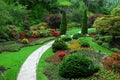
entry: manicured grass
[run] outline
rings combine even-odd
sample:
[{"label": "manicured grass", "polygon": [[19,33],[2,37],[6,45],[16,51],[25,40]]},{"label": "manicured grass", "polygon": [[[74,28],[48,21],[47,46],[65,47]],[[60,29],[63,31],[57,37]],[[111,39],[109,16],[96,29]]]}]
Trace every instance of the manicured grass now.
[{"label": "manicured grass", "polygon": [[[8,80],[16,80],[17,76],[19,72],[20,68],[29,55],[38,48],[42,46],[43,44],[43,43],[40,45],[30,46],[22,48],[20,51],[16,52],[4,52],[1,54],[0,55],[0,65],[2,65],[7,69],[4,74],[5,78]],[[43,39],[39,40],[39,42],[42,41],[46,40],[46,39]],[[48,42],[44,42],[44,44],[46,43]],[[48,39],[47,37],[47,41]]]},{"label": "manicured grass", "polygon": [[28,56],[34,51],[42,45],[38,45],[34,46],[30,46],[22,48],[19,52],[3,52],[3,54],[0,54],[0,65],[4,65],[6,69],[7,67],[8,70],[5,71],[5,75],[4,73],[6,79],[9,80],[16,80],[18,73],[20,69],[20,68]]},{"label": "manicured grass", "polygon": [[53,55],[53,53],[52,48],[49,48],[42,56],[40,59],[37,69],[37,80],[48,80],[46,76],[43,74],[43,70],[44,68],[47,64],[45,61],[45,59],[52,55]]},{"label": "manicured grass", "polygon": [[86,41],[90,44],[91,48],[92,46],[95,50],[100,51],[101,51],[101,52],[106,54],[109,55],[112,53],[115,53],[101,46],[94,42],[93,43],[93,38],[89,37],[84,37],[82,38],[80,39]]},{"label": "manicured grass", "polygon": [[79,28],[75,28],[77,27],[73,28],[67,31],[67,34],[72,35],[79,32],[81,29]]}]

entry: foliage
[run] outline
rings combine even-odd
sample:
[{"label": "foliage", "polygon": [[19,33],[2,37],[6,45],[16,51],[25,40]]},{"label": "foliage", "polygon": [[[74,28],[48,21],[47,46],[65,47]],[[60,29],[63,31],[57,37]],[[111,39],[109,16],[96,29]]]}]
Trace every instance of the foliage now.
[{"label": "foliage", "polygon": [[95,69],[93,63],[89,58],[84,55],[79,54],[75,53],[77,54],[72,54],[66,57],[62,62],[59,67],[59,75],[65,78],[69,78],[70,79],[74,78],[87,77],[91,75],[93,75]]},{"label": "foliage", "polygon": [[77,22],[81,24],[82,24],[81,20],[82,22],[82,18],[83,14],[82,16],[83,10],[85,7],[84,2],[81,0],[71,0],[72,5],[71,6],[72,10],[68,15],[68,21],[72,21],[70,22],[74,21],[72,22]]},{"label": "foliage", "polygon": [[68,0],[58,0],[57,3],[60,7],[67,7],[72,5],[70,1]]},{"label": "foliage", "polygon": [[120,7],[118,7],[114,8],[111,12],[111,15],[118,16],[120,16]]},{"label": "foliage", "polygon": [[32,37],[37,38],[35,37],[39,37],[39,32],[37,31],[32,31]]},{"label": "foliage", "polygon": [[120,49],[116,48],[111,48],[112,51],[116,52],[120,52]]},{"label": "foliage", "polygon": [[53,52],[55,52],[59,50],[64,50],[68,49],[67,45],[66,44],[63,40],[59,39],[56,39],[54,43],[52,44],[52,48]]},{"label": "foliage", "polygon": [[60,31],[61,35],[65,35],[67,30],[67,23],[66,16],[66,12],[64,10],[62,13],[62,18],[60,26]]},{"label": "foliage", "polygon": [[84,13],[84,16],[82,22],[83,22],[82,25],[81,33],[83,34],[87,34],[88,33],[87,24],[87,10],[85,8],[83,15]]},{"label": "foliage", "polygon": [[93,24],[96,19],[96,18],[101,17],[102,17],[102,14],[95,14],[93,15],[88,18],[88,22],[87,25],[89,28],[92,27]]},{"label": "foliage", "polygon": [[21,39],[26,38],[26,33],[24,32],[20,32],[20,38],[23,38]]},{"label": "foliage", "polygon": [[73,41],[68,44],[68,48],[72,50],[78,50],[80,46],[78,42],[77,41]]},{"label": "foliage", "polygon": [[80,27],[80,25],[76,22],[71,22],[67,24],[68,29],[69,28]]},{"label": "foliage", "polygon": [[120,30],[119,26],[120,26],[119,22],[120,24],[120,17],[118,16],[106,16],[104,17],[98,18],[93,25],[93,27],[95,27],[98,33],[103,34],[108,34],[113,36],[114,38],[115,35],[119,35]]},{"label": "foliage", "polygon": [[24,44],[28,44],[29,42],[30,41],[26,38],[24,38],[24,40],[23,38],[21,42]]},{"label": "foliage", "polygon": [[80,33],[77,33],[72,36],[73,39],[77,39],[84,36],[84,35]]},{"label": "foliage", "polygon": [[83,42],[79,44],[81,45],[79,46],[84,47],[90,47],[89,43],[87,42]]},{"label": "foliage", "polygon": [[63,36],[60,38],[64,41],[71,41],[72,39],[70,36],[66,35],[64,36]]},{"label": "foliage", "polygon": [[58,14],[51,14],[46,17],[46,21],[47,21],[49,26],[53,29],[58,29],[60,26],[61,20],[61,16]]},{"label": "foliage", "polygon": [[114,53],[110,55],[112,56],[111,57],[105,58],[103,60],[103,64],[106,69],[109,69],[114,70],[115,73],[119,73],[120,69],[120,53]]},{"label": "foliage", "polygon": [[60,32],[60,31],[51,30],[50,33],[51,31],[52,36],[57,37],[59,37],[61,35]]},{"label": "foliage", "polygon": [[16,26],[14,25],[8,25],[7,28],[7,32],[10,37],[17,40],[18,38],[19,40],[20,36]]}]

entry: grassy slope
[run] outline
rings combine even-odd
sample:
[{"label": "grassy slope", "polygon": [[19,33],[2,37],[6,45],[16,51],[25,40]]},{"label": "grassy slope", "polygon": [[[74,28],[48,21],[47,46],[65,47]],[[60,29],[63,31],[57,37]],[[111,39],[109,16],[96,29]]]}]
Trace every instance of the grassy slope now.
[{"label": "grassy slope", "polygon": [[90,46],[94,48],[96,50],[102,51],[101,52],[106,54],[109,55],[112,53],[115,53],[101,46],[94,42],[93,43],[93,38],[87,37],[83,37],[85,38],[81,38],[89,42]]},{"label": "grassy slope", "polygon": [[[34,51],[42,45],[36,45],[34,46],[30,46],[22,48],[20,51],[16,52],[4,52],[1,54],[0,55],[0,65],[4,65],[6,68],[10,68],[6,71],[5,72],[5,78],[7,78],[7,80],[16,80],[16,78],[18,74],[20,68],[28,56]],[[43,41],[51,39],[49,38],[44,38],[39,40],[38,40],[34,42],[32,42],[32,44],[37,43],[43,42]],[[16,47],[18,46],[13,46]]]},{"label": "grassy slope", "polygon": [[52,48],[49,48],[42,56],[39,62],[39,64],[37,68],[37,80],[48,80],[46,76],[43,74],[43,70],[44,66],[46,66],[47,63],[45,61],[46,58],[54,54],[50,52],[52,52]]},{"label": "grassy slope", "polygon": [[35,50],[41,46],[42,45],[38,45],[34,46],[26,47],[22,49],[18,52],[5,52],[2,54],[0,54],[0,65],[3,65],[7,68],[11,68],[9,69],[6,71],[5,72],[5,76],[7,79],[8,80],[16,80],[17,75],[21,66],[28,56]]},{"label": "grassy slope", "polygon": [[78,28],[72,28],[72,29],[67,31],[67,34],[72,35],[80,31],[82,29]]}]

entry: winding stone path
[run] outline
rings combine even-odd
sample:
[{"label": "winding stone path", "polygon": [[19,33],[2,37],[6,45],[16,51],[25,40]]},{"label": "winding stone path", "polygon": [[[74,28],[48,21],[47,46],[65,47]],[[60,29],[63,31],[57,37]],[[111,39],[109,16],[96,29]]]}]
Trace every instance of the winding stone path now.
[{"label": "winding stone path", "polygon": [[22,66],[18,75],[17,80],[36,80],[36,73],[37,67],[39,60],[42,55],[47,49],[51,47],[51,46],[54,41],[50,42],[47,44],[39,48],[30,55],[26,60]]}]

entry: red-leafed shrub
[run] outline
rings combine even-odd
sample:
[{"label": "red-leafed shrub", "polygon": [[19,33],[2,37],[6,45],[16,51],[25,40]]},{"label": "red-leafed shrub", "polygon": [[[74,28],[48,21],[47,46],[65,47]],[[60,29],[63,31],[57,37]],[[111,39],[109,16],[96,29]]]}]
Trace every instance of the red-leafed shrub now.
[{"label": "red-leafed shrub", "polygon": [[96,18],[101,17],[102,17],[102,14],[95,14],[89,17],[87,26],[90,27],[92,27],[93,24],[96,19]]},{"label": "red-leafed shrub", "polygon": [[60,57],[64,57],[65,56],[65,52],[64,51],[60,51],[59,53],[58,51],[58,56]]},{"label": "red-leafed shrub", "polygon": [[58,57],[62,60],[64,58],[65,54],[65,52],[63,51],[58,51],[57,54],[58,52]]},{"label": "red-leafed shrub", "polygon": [[21,39],[26,38],[26,33],[24,32],[20,32],[20,37],[23,38]]},{"label": "red-leafed shrub", "polygon": [[51,30],[50,33],[51,31],[52,36],[57,37],[59,37],[61,35],[60,32],[60,31]]},{"label": "red-leafed shrub", "polygon": [[62,17],[58,14],[51,14],[46,17],[46,22],[47,20],[48,26],[49,26],[53,29],[56,29],[60,28],[61,18]]},{"label": "red-leafed shrub", "polygon": [[107,58],[104,58],[103,63],[103,64],[106,69],[113,70],[116,72],[114,73],[118,73],[120,70],[120,53],[113,53],[115,54],[111,54],[111,56]]}]

